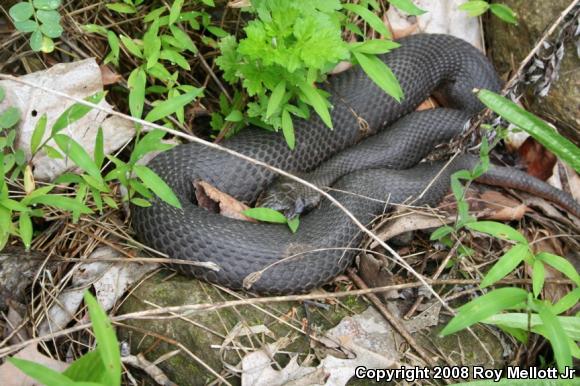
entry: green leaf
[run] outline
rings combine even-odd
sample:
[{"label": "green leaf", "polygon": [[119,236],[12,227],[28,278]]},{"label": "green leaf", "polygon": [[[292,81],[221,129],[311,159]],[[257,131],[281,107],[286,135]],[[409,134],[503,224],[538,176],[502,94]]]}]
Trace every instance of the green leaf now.
[{"label": "green leaf", "polygon": [[31,18],[34,13],[34,9],[32,5],[28,2],[24,1],[25,2],[20,2],[15,4],[10,8],[9,13],[10,17],[12,18],[14,22],[22,22],[27,20]]},{"label": "green leaf", "polygon": [[191,68],[187,60],[181,54],[174,50],[166,49],[161,51],[160,55],[160,59],[170,61],[172,64],[176,64],[180,67],[186,70],[190,70]]},{"label": "green leaf", "polygon": [[62,27],[58,24],[43,24],[40,26],[40,30],[45,36],[43,40],[43,52],[52,52],[53,48],[49,47],[54,45],[51,39],[49,39],[50,43],[46,38],[55,38],[59,38],[64,31]]},{"label": "green leaf", "polygon": [[526,238],[519,232],[513,228],[507,225],[498,222],[490,221],[478,221],[466,225],[467,228],[480,232],[485,233],[498,238],[510,240],[527,245],[528,243]]},{"label": "green leaf", "polygon": [[49,158],[54,159],[64,159],[63,155],[57,150],[51,146],[47,145],[43,145],[43,150]]},{"label": "green leaf", "polygon": [[102,127],[99,127],[97,133],[95,141],[95,145],[93,155],[95,165],[100,169],[102,167],[105,156],[104,151],[104,140]]},{"label": "green leaf", "polygon": [[460,5],[457,9],[468,12],[469,16],[475,17],[480,15],[484,13],[488,10],[490,6],[488,2],[484,1],[477,0],[470,0]]},{"label": "green leaf", "polygon": [[100,35],[105,36],[107,35],[107,29],[99,25],[93,24],[87,24],[82,26],[83,30],[89,33],[96,33]]},{"label": "green leaf", "polygon": [[[542,326],[544,322],[543,321],[538,314],[530,313],[532,314],[524,313],[502,313],[490,317],[482,321],[483,323],[490,324],[500,325],[527,330],[529,326],[532,331],[536,332],[538,327]],[[580,339],[580,318],[573,316],[558,316],[557,318],[567,334],[571,339],[578,340]]]},{"label": "green leaf", "polygon": [[18,31],[25,33],[35,32],[33,31],[39,30],[39,26],[37,22],[34,20],[24,20],[26,21],[18,22],[14,22],[14,25]]},{"label": "green leaf", "polygon": [[35,154],[43,139],[45,134],[46,127],[47,121],[47,116],[45,112],[39,119],[36,124],[33,133],[31,137],[31,145],[30,143],[31,154]]},{"label": "green leaf", "polygon": [[0,205],[4,207],[13,211],[24,212],[30,211],[29,210],[29,209],[26,205],[19,202],[15,200],[9,198],[5,198],[5,199],[0,200]]},{"label": "green leaf", "polygon": [[455,230],[451,227],[446,225],[441,227],[437,229],[431,234],[430,239],[431,241],[438,240],[448,235],[454,231]]},{"label": "green leaf", "polygon": [[511,123],[517,126],[526,132],[552,152],[563,160],[571,165],[576,171],[580,173],[580,148],[564,137],[560,135],[545,122],[531,113],[523,109],[516,104],[504,97],[488,90],[480,90],[477,94],[479,99],[488,107]]},{"label": "green leaf", "polygon": [[61,0],[33,0],[33,4],[36,9],[39,10],[56,10],[61,4]]},{"label": "green leaf", "polygon": [[[131,164],[134,164],[146,154],[150,152],[157,151],[164,151],[170,149],[175,145],[167,144],[162,142],[165,132],[159,129],[155,129],[150,131],[137,142],[131,154],[130,161]],[[123,165],[119,161],[112,159],[118,167]]]},{"label": "green leaf", "polygon": [[70,137],[60,134],[56,134],[53,138],[63,152],[79,167],[97,180],[103,183],[102,177],[100,171],[100,169],[91,158],[84,148]]},{"label": "green leaf", "polygon": [[107,205],[109,207],[114,209],[118,209],[118,206],[115,200],[109,196],[106,196],[106,195],[102,197],[104,201]]},{"label": "green leaf", "polygon": [[151,68],[156,64],[158,60],[160,55],[161,45],[161,41],[158,35],[159,27],[159,21],[157,18],[151,25],[143,37],[144,56],[147,61],[146,64],[146,68],[147,70]]},{"label": "green leaf", "polygon": [[[88,112],[92,110],[92,107],[84,105],[79,103],[75,103],[64,111],[57,119],[54,123],[51,130],[52,135],[57,133],[66,127],[84,117]],[[94,104],[98,104],[102,100],[104,96],[104,92],[98,92],[84,99],[86,101]]]},{"label": "green leaf", "polygon": [[354,13],[358,15],[372,27],[376,31],[380,34],[390,38],[391,34],[380,18],[373,13],[365,7],[357,4],[353,4],[347,3],[348,4],[343,4],[343,8]]},{"label": "green leaf", "polygon": [[145,166],[141,165],[134,165],[134,171],[141,180],[145,186],[155,193],[159,198],[167,203],[172,206],[181,209],[181,204],[169,186],[156,174],[152,170]]},{"label": "green leaf", "polygon": [[65,211],[72,212],[76,211],[82,214],[90,214],[93,212],[90,208],[74,199],[58,195],[54,195],[44,195],[36,197],[30,200],[30,204],[41,204],[61,209]]},{"label": "green leaf", "polygon": [[173,35],[185,49],[189,50],[190,52],[194,54],[198,52],[198,50],[193,41],[189,36],[189,35],[175,25],[170,25],[170,29]]},{"label": "green leaf", "polygon": [[551,266],[562,273],[575,283],[576,285],[580,287],[580,276],[573,265],[566,259],[562,257],[546,252],[541,252],[535,257],[538,259]]},{"label": "green leaf", "polygon": [[483,288],[487,287],[502,279],[514,270],[530,253],[528,246],[525,244],[516,244],[498,260],[498,262],[491,268],[482,281],[480,285]]},{"label": "green leaf", "polygon": [[132,39],[124,35],[120,35],[119,37],[122,43],[129,52],[130,53],[140,59],[144,58],[143,57],[143,54],[140,46],[135,43]]},{"label": "green leaf", "polygon": [[517,20],[517,16],[515,12],[508,6],[504,4],[498,3],[490,3],[490,9],[492,13],[505,22],[510,23],[516,25],[518,24]]},{"label": "green leaf", "polygon": [[104,384],[106,376],[103,360],[101,360],[101,354],[98,348],[87,353],[76,360],[63,372],[63,374],[73,380],[78,381],[90,382],[92,381]]},{"label": "green leaf", "polygon": [[183,107],[191,102],[203,92],[204,89],[199,88],[195,89],[195,90],[164,101],[155,106],[146,116],[145,120],[152,122],[159,120],[168,116],[176,112],[178,109]]},{"label": "green leaf", "polygon": [[45,35],[42,36],[41,47],[41,51],[45,53],[52,53],[55,47],[54,41],[49,37]]},{"label": "green leaf", "polygon": [[34,52],[38,52],[42,50],[43,46],[43,36],[41,31],[39,30],[35,30],[32,34],[29,41],[31,48]]},{"label": "green leaf", "polygon": [[293,218],[288,220],[287,223],[287,224],[290,229],[292,233],[296,233],[296,232],[298,229],[300,221],[299,216],[297,216]]},{"label": "green leaf", "polygon": [[542,302],[538,301],[536,305],[540,317],[542,321],[546,337],[551,343],[553,353],[556,360],[559,371],[561,372],[565,371],[565,367],[572,368],[572,357],[566,333],[559,321],[557,316],[553,314],[552,310]]},{"label": "green leaf", "polygon": [[403,91],[397,79],[388,66],[376,56],[364,54],[357,52],[353,52],[354,56],[365,72],[377,85],[396,100],[400,102],[404,96]]},{"label": "green leaf", "polygon": [[562,313],[577,305],[580,298],[580,288],[575,288],[574,290],[569,292],[563,297],[554,305],[552,307],[552,311],[557,315]]},{"label": "green leaf", "polygon": [[417,7],[413,2],[412,0],[388,0],[389,2],[397,8],[405,12],[410,15],[414,15],[417,16],[426,13],[426,11]]},{"label": "green leaf", "polygon": [[31,361],[17,358],[9,358],[8,361],[30,377],[39,381],[44,385],[49,386],[71,386],[75,384],[70,378],[56,371],[44,366]]},{"label": "green leaf", "polygon": [[107,38],[111,51],[109,55],[108,54],[105,60],[105,64],[111,62],[112,62],[116,65],[118,65],[119,61],[120,49],[120,43],[119,39],[116,34],[112,31],[108,31],[107,34]]},{"label": "green leaf", "polygon": [[292,119],[287,109],[284,109],[282,113],[281,122],[282,129],[284,137],[290,149],[295,149],[295,134]]},{"label": "green leaf", "polygon": [[28,251],[31,245],[33,232],[33,228],[30,216],[27,212],[21,212],[19,219],[19,233],[26,250]]},{"label": "green leaf", "polygon": [[137,197],[136,198],[132,198],[130,201],[131,203],[140,207],[150,207],[151,205],[151,203],[144,199]]},{"label": "green leaf", "polygon": [[304,95],[309,104],[310,104],[321,118],[324,123],[330,128],[333,128],[331,117],[325,100],[316,89],[315,87],[304,82],[300,82],[298,86],[300,90]]},{"label": "green leaf", "polygon": [[181,13],[181,10],[183,6],[184,0],[174,0],[172,6],[171,4],[169,19],[169,23],[170,25],[175,23],[178,19]]},{"label": "green leaf", "polygon": [[106,4],[107,8],[116,12],[119,13],[131,14],[136,13],[136,9],[133,5],[121,3],[114,3],[110,4]]},{"label": "green leaf", "polygon": [[241,122],[243,119],[243,115],[241,111],[237,110],[232,110],[225,118],[226,121],[233,122]]},{"label": "green leaf", "polygon": [[351,51],[358,52],[364,54],[383,54],[389,52],[394,49],[398,48],[401,45],[391,40],[384,40],[374,39],[369,41],[350,43],[350,47]]},{"label": "green leaf", "polygon": [[37,11],[36,16],[38,20],[45,24],[59,24],[60,22],[61,17],[58,11],[52,10],[41,10]]},{"label": "green leaf", "polygon": [[281,213],[277,211],[270,208],[265,208],[258,207],[260,208],[251,208],[241,212],[246,216],[260,221],[272,223],[278,223],[283,224],[287,223],[287,218]]},{"label": "green leaf", "polygon": [[269,99],[267,107],[266,118],[271,117],[279,108],[286,92],[286,82],[283,80],[281,80],[274,89]]},{"label": "green leaf", "polygon": [[97,301],[87,290],[84,295],[84,301],[88,308],[98,348],[106,371],[108,375],[108,380],[107,384],[113,386],[118,386],[121,382],[121,361],[119,344],[112,326],[106,314]]},{"label": "green leaf", "polygon": [[459,308],[458,313],[447,325],[440,333],[442,337],[453,333],[468,327],[487,318],[500,312],[505,309],[513,307],[527,300],[528,293],[522,289],[516,288],[500,288],[477,298]]},{"label": "green leaf", "polygon": [[20,110],[15,107],[8,107],[0,116],[0,129],[7,129],[12,127],[17,124],[20,120]]},{"label": "green leaf", "polygon": [[532,275],[532,281],[533,295],[537,298],[541,292],[543,288],[545,279],[545,269],[544,265],[542,261],[537,259],[534,259]]},{"label": "green leaf", "polygon": [[130,90],[129,97],[129,108],[132,116],[136,118],[141,118],[145,101],[146,74],[142,67],[138,67],[132,71],[128,79],[128,85]]}]

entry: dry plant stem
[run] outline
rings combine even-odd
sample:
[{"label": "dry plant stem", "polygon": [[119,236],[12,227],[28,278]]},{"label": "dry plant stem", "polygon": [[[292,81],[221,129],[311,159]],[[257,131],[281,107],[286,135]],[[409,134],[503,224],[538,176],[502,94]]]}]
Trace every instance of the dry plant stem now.
[{"label": "dry plant stem", "polygon": [[455,315],[455,312],[429,285],[425,278],[411,267],[398,253],[368,229],[351,213],[338,201],[326,192],[314,185],[294,175],[283,170],[269,165],[263,162],[208,141],[159,125],[140,119],[134,118],[122,113],[106,108],[49,88],[44,86],[38,85],[10,75],[0,74],[0,78],[22,84],[71,100],[75,102],[140,124],[144,126],[159,129],[171,134],[205,146],[220,151],[224,152],[249,162],[266,168],[276,173],[298,182],[316,191],[335,205],[346,214],[357,227],[375,241],[382,247],[391,253],[395,259],[423,284],[442,305],[451,313]]},{"label": "dry plant stem", "polygon": [[[367,293],[365,296],[376,308],[390,324],[407,342],[418,354],[425,363],[430,366],[434,366],[435,362],[431,356],[421,347],[411,335],[404,325],[400,322],[400,318],[389,311],[375,293]],[[369,287],[365,283],[355,272],[352,268],[347,269],[348,276],[360,289],[368,289]]]},{"label": "dry plant stem", "polygon": [[[264,297],[227,301],[219,303],[205,303],[179,306],[163,307],[158,309],[141,311],[110,317],[111,321],[117,324],[121,321],[135,319],[172,319],[176,316],[166,318],[161,316],[172,313],[184,315],[198,312],[215,311],[224,308],[260,304],[308,300],[320,300],[332,298],[340,298],[348,296],[358,296],[373,293],[378,293],[411,288],[418,288],[424,286],[423,282],[408,283],[372,288],[321,294],[290,295],[273,297]],[[91,323],[85,323],[41,337],[34,338],[17,344],[0,349],[0,358],[19,350],[31,344],[36,344],[43,341],[56,338],[91,327]],[[478,284],[481,280],[465,279],[439,280],[426,279],[429,285],[461,285]],[[501,280],[495,285],[529,285],[533,282],[528,279],[517,279],[513,280]],[[571,280],[556,279],[558,280],[546,280],[546,284],[572,285]]]}]

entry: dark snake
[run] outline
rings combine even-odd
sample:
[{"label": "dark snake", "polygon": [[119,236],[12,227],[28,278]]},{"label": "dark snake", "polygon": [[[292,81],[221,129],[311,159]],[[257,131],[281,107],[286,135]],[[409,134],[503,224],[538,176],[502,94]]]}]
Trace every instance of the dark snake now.
[{"label": "dark snake", "polygon": [[[413,205],[436,205],[448,191],[450,175],[457,170],[473,167],[478,159],[467,155],[458,157],[448,164],[423,162],[415,166],[436,144],[445,142],[460,133],[471,116],[483,108],[471,90],[475,88],[499,91],[500,82],[492,66],[483,55],[468,43],[452,36],[423,34],[400,39],[401,47],[380,57],[392,69],[404,92],[405,98],[400,104],[374,84],[358,66],[332,77],[321,86],[331,94],[333,131],[327,127],[314,112],[308,120],[294,119],[296,147],[290,151],[281,134],[250,127],[223,142],[223,146],[288,171],[306,174],[327,161],[324,174],[337,175],[331,194],[365,225],[385,211],[385,200],[392,204],[412,201]],[[336,206],[324,199],[315,210],[302,217],[298,231],[293,235],[284,224],[253,223],[231,219],[197,206],[193,182],[202,180],[246,203],[252,203],[278,177],[274,172],[229,154],[195,143],[181,144],[155,157],[149,165],[173,190],[180,200],[183,209],[177,209],[155,198],[149,208],[133,207],[133,226],[138,239],[172,258],[198,262],[213,262],[219,267],[218,271],[198,266],[177,264],[176,268],[189,275],[234,289],[244,288],[244,284],[251,284],[250,290],[259,293],[288,293],[305,292],[329,282],[351,265],[362,237],[361,230]],[[554,201],[576,215],[580,215],[580,205],[568,194],[513,168],[493,167],[480,179],[484,182],[529,191]],[[454,109],[440,109],[410,113],[436,89]],[[364,135],[378,133],[353,147]]]}]

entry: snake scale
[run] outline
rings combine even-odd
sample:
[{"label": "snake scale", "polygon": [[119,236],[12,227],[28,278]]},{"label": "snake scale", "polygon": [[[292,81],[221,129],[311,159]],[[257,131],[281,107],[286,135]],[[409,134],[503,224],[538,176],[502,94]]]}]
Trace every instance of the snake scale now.
[{"label": "snake scale", "polygon": [[[467,42],[447,35],[422,34],[399,39],[401,47],[380,57],[393,71],[406,95],[400,104],[385,93],[357,67],[331,77],[322,87],[331,94],[333,130],[328,129],[317,115],[313,114],[308,120],[294,119],[296,147],[290,151],[281,135],[252,127],[223,142],[223,146],[288,171],[310,172],[325,161],[339,165],[345,175],[338,179],[331,194],[365,225],[385,210],[385,202],[400,203],[414,197],[414,205],[436,205],[449,189],[449,178],[454,171],[474,166],[476,159],[469,156],[458,157],[444,168],[441,163],[417,163],[438,143],[444,142],[461,131],[469,117],[484,108],[471,91],[476,87],[499,91],[500,82],[493,68],[486,58]],[[182,209],[173,208],[156,198],[148,208],[133,207],[133,229],[141,241],[175,259],[216,263],[219,271],[191,265],[175,265],[184,273],[234,289],[242,289],[247,276],[259,272],[250,288],[253,292],[275,294],[304,292],[325,284],[344,271],[352,262],[362,237],[361,232],[340,209],[324,199],[315,210],[302,217],[298,231],[293,235],[285,225],[245,222],[224,217],[196,205],[193,181],[203,180],[242,201],[252,203],[277,177],[274,172],[228,154],[193,143],[179,145],[155,157],[148,165],[174,190],[182,204]],[[551,199],[577,215],[580,215],[580,205],[570,196],[516,169],[494,167],[480,179],[484,182],[527,190]],[[436,89],[455,110],[441,109],[415,113],[410,113]],[[366,134],[378,133],[353,146]],[[379,166],[393,166],[403,170],[395,170]]]}]

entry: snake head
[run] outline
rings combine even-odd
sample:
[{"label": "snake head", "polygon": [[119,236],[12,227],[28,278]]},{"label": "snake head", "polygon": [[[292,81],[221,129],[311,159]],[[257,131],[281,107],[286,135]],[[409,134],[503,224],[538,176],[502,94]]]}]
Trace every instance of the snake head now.
[{"label": "snake head", "polygon": [[277,181],[264,192],[258,200],[257,206],[270,208],[282,212],[289,220],[312,209],[319,203],[320,197],[316,191],[312,190],[297,182],[292,180],[282,178]]}]

